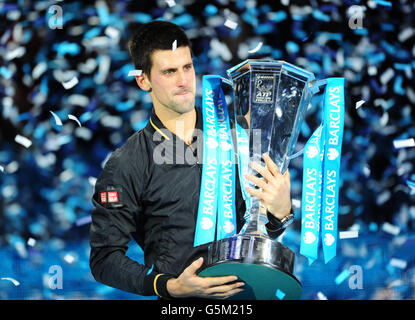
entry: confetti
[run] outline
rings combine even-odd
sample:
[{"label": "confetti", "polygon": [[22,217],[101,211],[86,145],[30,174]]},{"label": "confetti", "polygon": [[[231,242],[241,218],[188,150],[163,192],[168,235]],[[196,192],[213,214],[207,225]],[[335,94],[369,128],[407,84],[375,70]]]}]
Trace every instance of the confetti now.
[{"label": "confetti", "polygon": [[94,187],[96,183],[97,179],[96,177],[90,177],[89,176],[88,181],[90,184],[90,185]]},{"label": "confetti", "polygon": [[19,135],[16,135],[14,140],[16,140],[14,141],[20,144],[26,148],[28,148],[32,145],[32,141],[25,137],[18,134]]},{"label": "confetti", "polygon": [[320,300],[329,300],[327,298],[323,293],[319,292],[317,294],[317,298]]},{"label": "confetti", "polygon": [[66,82],[62,82],[63,87],[67,90],[71,89],[72,88],[77,85],[79,81],[77,77],[73,77],[72,79]]},{"label": "confetti", "polygon": [[15,286],[19,286],[20,284],[20,282],[12,278],[8,277],[3,277],[5,278],[1,278],[1,280],[6,280],[12,282]]},{"label": "confetti", "polygon": [[172,42],[172,51],[174,52],[177,48],[177,40],[174,40],[173,44]]},{"label": "confetti", "polygon": [[212,39],[210,43],[211,47],[216,53],[220,55],[223,60],[228,61],[231,59],[232,59],[232,54],[231,52],[225,43],[223,43],[216,39]]},{"label": "confetti", "polygon": [[166,0],[167,5],[170,7],[172,7],[176,5],[175,1],[173,0]]},{"label": "confetti", "polygon": [[39,63],[35,66],[35,67],[32,72],[32,78],[34,79],[38,79],[47,69],[47,63],[43,61]]},{"label": "confetti", "polygon": [[374,0],[374,2],[378,5],[387,7],[391,7],[392,5],[392,3],[388,1],[380,0]]},{"label": "confetti", "polygon": [[237,28],[238,24],[235,22],[229,19],[227,19],[224,24],[227,27],[233,30]]},{"label": "confetti", "polygon": [[392,258],[389,263],[391,266],[396,267],[401,269],[405,269],[407,266],[407,261],[401,259],[393,258]]},{"label": "confetti", "polygon": [[404,42],[410,38],[414,35],[414,29],[409,27],[408,27],[404,29],[398,34],[398,39],[400,42]]},{"label": "confetti", "polygon": [[383,231],[390,234],[394,236],[397,236],[400,232],[400,228],[397,226],[391,224],[387,222],[386,222],[384,223],[383,223],[381,228],[382,230]]},{"label": "confetti", "polygon": [[68,254],[65,255],[63,259],[68,263],[70,264],[75,260],[74,256],[68,253]]},{"label": "confetti", "polygon": [[357,109],[365,103],[365,101],[363,100],[361,100],[357,102],[356,105],[356,109]]},{"label": "confetti", "polygon": [[109,15],[109,10],[107,5],[105,1],[103,0],[97,0],[95,4],[98,14],[100,21],[102,25],[106,25],[108,24],[110,20]]},{"label": "confetti", "polygon": [[78,126],[81,127],[81,124],[77,117],[73,115],[69,114],[68,117],[69,119],[74,121],[77,122]]},{"label": "confetti", "polygon": [[91,223],[92,219],[91,216],[86,216],[81,218],[80,218],[76,220],[76,225],[77,227],[85,225]]},{"label": "confetti", "polygon": [[24,47],[18,47],[12,50],[6,51],[5,57],[4,55],[5,60],[10,60],[10,61],[15,59],[18,58],[22,57],[26,52],[26,48]]},{"label": "confetti", "polygon": [[343,270],[334,280],[337,286],[338,285],[340,284],[349,277],[350,274],[348,269]]},{"label": "confetti", "polygon": [[94,75],[94,79],[95,83],[99,85],[104,83],[110,69],[111,60],[109,56],[107,55],[100,55],[98,58],[98,72]]},{"label": "confetti", "polygon": [[130,72],[129,70],[128,76],[141,76],[142,72],[142,70],[131,70]]},{"label": "confetti", "polygon": [[247,51],[250,53],[254,53],[260,50],[263,44],[263,42],[260,42],[254,49]]},{"label": "confetti", "polygon": [[393,141],[394,148],[396,149],[405,148],[414,147],[415,145],[415,140],[414,138],[411,138],[407,139],[398,139]]},{"label": "confetti", "polygon": [[358,230],[351,230],[349,231],[345,231],[339,232],[339,237],[340,239],[344,239],[357,238],[358,236]]},{"label": "confetti", "polygon": [[415,182],[410,180],[406,180],[406,184],[410,187],[410,193],[411,195],[415,194]]},{"label": "confetti", "polygon": [[380,82],[383,84],[387,84],[393,77],[394,75],[394,70],[392,68],[388,68],[381,76],[380,78]]},{"label": "confetti", "polygon": [[86,107],[89,104],[90,100],[87,96],[79,94],[73,94],[68,97],[68,103],[73,105],[77,105],[82,107]]},{"label": "confetti", "polygon": [[7,67],[3,66],[1,67],[0,68],[0,75],[4,77],[2,78],[8,79],[12,78],[12,73]]},{"label": "confetti", "polygon": [[147,275],[151,274],[152,270],[153,272],[154,265],[153,263],[151,267],[147,273]]},{"label": "confetti", "polygon": [[286,294],[281,290],[279,289],[277,289],[275,295],[279,300],[283,300]]},{"label": "confetti", "polygon": [[11,174],[15,172],[19,169],[19,163],[17,161],[13,161],[9,163],[5,168],[5,170],[6,172]]},{"label": "confetti", "polygon": [[301,206],[301,200],[297,199],[294,199],[293,197],[292,202],[293,207],[298,208],[302,207]]},{"label": "confetti", "polygon": [[36,240],[32,238],[29,238],[27,242],[27,245],[31,247],[34,247],[36,243]]},{"label": "confetti", "polygon": [[111,38],[116,40],[117,39],[120,37],[120,31],[117,29],[113,27],[109,26],[105,29],[105,34]]},{"label": "confetti", "polygon": [[62,122],[60,118],[52,111],[49,112],[53,115],[56,125],[61,126],[62,126]]}]

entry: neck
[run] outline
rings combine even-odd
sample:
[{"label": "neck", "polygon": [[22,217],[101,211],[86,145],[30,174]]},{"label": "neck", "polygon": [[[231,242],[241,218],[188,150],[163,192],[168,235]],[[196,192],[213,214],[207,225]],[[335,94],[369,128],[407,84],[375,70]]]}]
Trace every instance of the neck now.
[{"label": "neck", "polygon": [[191,145],[193,133],[196,125],[196,111],[194,107],[190,112],[184,113],[178,113],[172,110],[165,108],[161,109],[155,107],[155,113],[166,128],[180,138],[187,144]]}]

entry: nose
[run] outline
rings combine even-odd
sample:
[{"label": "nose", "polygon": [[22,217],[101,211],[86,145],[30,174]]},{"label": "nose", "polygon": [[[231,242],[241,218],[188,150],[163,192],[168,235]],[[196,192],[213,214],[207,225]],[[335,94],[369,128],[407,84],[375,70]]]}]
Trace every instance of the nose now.
[{"label": "nose", "polygon": [[177,72],[177,84],[179,87],[183,87],[187,85],[187,78],[186,74],[184,70],[180,70],[182,71]]}]

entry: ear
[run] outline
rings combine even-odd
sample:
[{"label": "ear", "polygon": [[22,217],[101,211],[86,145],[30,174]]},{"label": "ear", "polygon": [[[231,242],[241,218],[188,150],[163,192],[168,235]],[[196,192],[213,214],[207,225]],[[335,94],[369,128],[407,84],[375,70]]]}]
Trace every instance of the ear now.
[{"label": "ear", "polygon": [[139,76],[135,76],[136,81],[138,85],[142,90],[147,91],[151,91],[151,84],[149,80],[147,75],[144,73],[143,73]]}]

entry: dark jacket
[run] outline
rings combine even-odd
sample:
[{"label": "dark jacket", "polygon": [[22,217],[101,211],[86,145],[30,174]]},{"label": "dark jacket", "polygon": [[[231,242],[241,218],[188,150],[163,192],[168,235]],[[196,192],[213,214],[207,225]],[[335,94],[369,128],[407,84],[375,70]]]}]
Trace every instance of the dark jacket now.
[{"label": "dark jacket", "polygon": [[[158,295],[164,297],[169,297],[166,287],[167,280],[180,275],[184,269],[202,255],[206,263],[208,244],[193,248],[194,235],[198,208],[202,170],[203,148],[203,135],[195,135],[191,146],[166,129],[153,110],[150,120],[145,128],[132,135],[123,146],[113,152],[97,180],[92,201],[94,205],[90,233],[90,265],[93,276],[98,281],[115,288],[142,295]],[[245,203],[242,197],[238,174],[236,174],[236,196],[237,230],[241,229],[244,223]],[[137,242],[144,252],[144,265],[125,256],[131,237]],[[203,126],[202,112],[197,108],[196,128],[202,130]],[[269,235],[274,238],[279,235],[280,231]],[[156,164],[165,159],[165,164]]]}]

